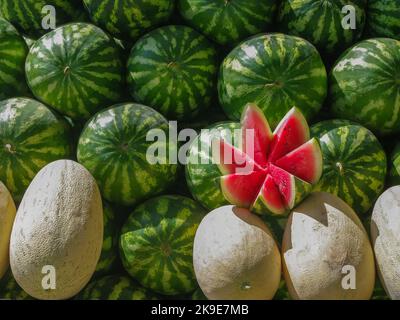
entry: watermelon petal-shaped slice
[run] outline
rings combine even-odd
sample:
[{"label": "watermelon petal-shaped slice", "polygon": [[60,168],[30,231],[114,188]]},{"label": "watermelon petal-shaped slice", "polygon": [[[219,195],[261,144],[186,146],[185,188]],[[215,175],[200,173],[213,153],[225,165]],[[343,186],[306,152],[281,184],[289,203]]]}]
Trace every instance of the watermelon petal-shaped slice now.
[{"label": "watermelon petal-shaped slice", "polygon": [[321,149],[318,139],[314,138],[309,141],[276,161],[275,165],[282,169],[303,180],[311,184],[317,183],[320,179],[322,174],[323,168],[323,161]]},{"label": "watermelon petal-shaped slice", "polygon": [[226,200],[232,204],[240,207],[249,208],[255,200],[256,197],[264,182],[266,174],[264,171],[255,171],[247,175],[239,174],[233,174],[221,177],[220,184],[221,182],[221,189],[223,193]]},{"label": "watermelon petal-shaped slice", "polygon": [[251,208],[253,212],[261,214],[265,214],[267,213],[276,216],[283,216],[287,213],[287,209],[284,203],[282,196],[278,187],[275,183],[271,175],[267,175],[267,176],[256,199]]},{"label": "watermelon petal-shaped slice", "polygon": [[212,158],[215,164],[217,164],[220,170],[223,175],[236,174],[240,174],[244,175],[248,174],[252,172],[261,170],[261,168],[252,158],[242,151],[221,139],[215,139],[212,143]]},{"label": "watermelon petal-shaped slice", "polygon": [[263,167],[267,165],[268,161],[268,156],[270,145],[273,139],[273,135],[267,120],[261,110],[255,104],[248,104],[246,107],[241,120],[242,134],[242,150],[254,159],[256,163]]},{"label": "watermelon petal-shaped slice", "polygon": [[309,127],[305,118],[299,109],[293,107],[282,120],[279,124],[274,132],[274,135],[271,147],[271,151],[268,158],[268,161],[273,163],[277,160],[299,147],[310,139],[310,134]]},{"label": "watermelon petal-shaped slice", "polygon": [[278,187],[281,194],[283,198],[283,202],[287,209],[291,210],[307,197],[312,190],[312,185],[305,181],[298,178],[286,171],[282,169],[271,164],[269,169],[269,173]]}]

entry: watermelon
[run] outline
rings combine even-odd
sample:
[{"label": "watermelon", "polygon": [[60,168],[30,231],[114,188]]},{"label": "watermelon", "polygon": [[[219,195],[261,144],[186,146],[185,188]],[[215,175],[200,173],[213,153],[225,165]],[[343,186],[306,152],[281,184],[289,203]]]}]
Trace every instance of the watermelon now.
[{"label": "watermelon", "polygon": [[393,150],[390,165],[391,165],[390,169],[389,184],[393,186],[400,185],[400,144],[397,144]]},{"label": "watermelon", "polygon": [[139,102],[151,106],[167,117],[175,120],[192,119],[205,109],[210,106],[216,84],[217,71],[218,67],[217,52],[213,46],[206,38],[189,27],[183,26],[165,26],[149,33],[139,40],[132,49],[128,64],[128,81],[131,95]]},{"label": "watermelon", "polygon": [[40,100],[62,113],[74,119],[86,119],[99,110],[121,100],[124,82],[123,77],[123,65],[120,55],[120,50],[112,39],[99,28],[93,25],[84,23],[72,23],[59,28],[47,34],[34,43],[27,57],[26,64],[26,75],[28,83],[34,95]]},{"label": "watermelon", "polygon": [[14,98],[6,100],[0,101],[0,180],[4,182],[16,202],[20,201],[26,189],[39,170],[49,163],[59,159],[69,158],[72,157],[71,132],[69,125],[59,116],[42,104],[34,100],[26,98]]},{"label": "watermelon", "polygon": [[0,279],[0,300],[33,300],[33,298],[26,293],[18,284],[15,280],[12,274],[11,270],[9,270],[4,276],[4,277]]},{"label": "watermelon", "polygon": [[317,138],[321,137],[330,131],[334,129],[336,129],[343,126],[352,125],[358,125],[357,123],[349,120],[343,119],[329,119],[331,120],[326,120],[318,122],[311,126],[310,131],[310,135],[313,137],[317,137]]},{"label": "watermelon", "polygon": [[[330,1],[308,0],[283,0],[279,12],[278,17],[280,28],[285,33],[301,37],[308,40],[318,48],[324,55],[331,56],[341,52],[359,39],[363,32],[366,18],[365,11],[367,0],[338,0]],[[346,16],[350,12],[343,13],[342,10],[347,5],[352,6],[355,10],[355,29],[349,28],[342,27],[342,21],[348,23]]]},{"label": "watermelon", "polygon": [[386,37],[395,39],[400,40],[400,2],[397,0],[368,0],[367,20],[366,31],[369,36],[376,37]]},{"label": "watermelon", "polygon": [[96,278],[103,275],[110,274],[116,267],[118,263],[118,244],[119,232],[118,221],[117,216],[113,208],[107,202],[103,202],[103,221],[104,227],[103,240],[103,244],[101,253],[96,269],[94,276]]},{"label": "watermelon", "polygon": [[[175,142],[157,140],[155,143],[146,137],[150,131],[167,135],[169,127],[166,119],[160,114],[151,108],[139,104],[127,103],[116,105],[104,111],[97,113],[87,124],[84,128],[78,143],[77,154],[78,161],[86,167],[96,179],[105,199],[115,204],[130,206],[163,192],[174,182],[177,176],[177,165],[168,162],[168,150],[176,148]],[[151,153],[152,146],[165,151],[165,156],[157,152]]]},{"label": "watermelon", "polygon": [[334,114],[338,117],[355,121],[381,135],[400,132],[400,100],[398,94],[400,87],[400,81],[398,67],[400,64],[400,41],[386,38],[371,39],[360,42],[344,53],[334,66],[330,78],[330,90],[332,109]]},{"label": "watermelon", "polygon": [[147,201],[135,209],[122,228],[120,239],[120,254],[124,267],[129,274],[147,288],[164,295],[174,295],[190,293],[198,287],[193,268],[192,255],[194,238],[197,229],[206,212],[197,202],[185,197],[172,195],[158,197]]},{"label": "watermelon", "polygon": [[319,183],[315,186],[314,190],[328,192],[338,196],[354,209],[357,214],[364,214],[369,210],[384,188],[387,166],[385,152],[376,137],[367,129],[358,125],[342,125],[322,134],[319,138],[324,161],[323,173]]},{"label": "watermelon", "polygon": [[0,15],[1,15],[15,26],[24,34],[36,39],[50,30],[43,29],[42,22],[48,16],[49,12],[46,10],[42,12],[43,8],[47,5],[50,5],[54,7],[56,12],[56,26],[64,24],[70,21],[82,21],[86,19],[84,10],[80,0],[0,0]]},{"label": "watermelon", "polygon": [[[227,138],[232,131],[223,127],[213,135],[199,135],[200,147],[196,141],[191,145],[187,169],[187,180],[194,197],[200,201],[204,206],[211,209],[222,202],[221,197],[226,202],[240,207],[249,208],[254,212],[262,215],[270,214],[282,217],[302,201],[312,191],[312,186],[318,182],[322,172],[322,155],[318,141],[314,138],[310,140],[309,128],[303,114],[294,107],[282,120],[272,134],[268,122],[260,109],[252,103],[245,108],[241,122],[241,139],[232,145],[216,134],[222,131]],[[211,161],[207,164],[203,160],[207,160],[204,147],[211,141],[212,146],[211,151]],[[201,165],[195,163],[196,159]]]},{"label": "watermelon", "polygon": [[112,0],[83,0],[92,21],[117,38],[120,39],[133,41],[151,29],[168,21],[174,9],[174,0],[122,0],[118,1]]},{"label": "watermelon", "polygon": [[220,45],[234,45],[248,37],[266,30],[273,23],[277,0],[268,0],[264,1],[254,0],[232,0],[228,1],[224,0],[179,0],[179,10],[185,21]]},{"label": "watermelon", "polygon": [[284,115],[294,106],[298,107],[308,119],[315,115],[321,107],[325,99],[327,91],[327,77],[325,67],[317,50],[307,41],[297,37],[281,34],[267,34],[251,38],[234,49],[225,59],[221,67],[218,86],[220,102],[228,117],[233,120],[239,120],[246,104],[251,103],[257,104],[268,118],[271,127],[275,128]]},{"label": "watermelon", "polygon": [[207,298],[202,291],[201,288],[199,288],[195,290],[192,295],[192,300],[204,301],[208,300]]},{"label": "watermelon", "polygon": [[17,30],[7,21],[0,17],[0,96],[0,100],[10,98],[13,96],[21,96],[28,95],[29,90],[25,80],[25,60],[28,53],[28,48],[22,36],[20,36]]},{"label": "watermelon", "polygon": [[148,290],[143,288],[127,276],[119,275],[109,275],[89,283],[84,290],[75,297],[75,300],[156,300],[157,296]]}]

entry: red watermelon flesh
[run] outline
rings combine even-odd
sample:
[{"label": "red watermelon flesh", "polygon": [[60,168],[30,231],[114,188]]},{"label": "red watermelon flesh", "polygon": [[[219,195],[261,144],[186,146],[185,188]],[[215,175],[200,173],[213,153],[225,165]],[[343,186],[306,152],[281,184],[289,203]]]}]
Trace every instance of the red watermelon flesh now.
[{"label": "red watermelon flesh", "polygon": [[221,139],[217,141],[213,147],[213,158],[220,159],[219,169],[222,175],[220,182],[222,192],[227,201],[235,205],[252,209],[252,211],[261,214],[282,215],[292,209],[302,201],[312,190],[312,185],[319,181],[322,171],[322,154],[319,143],[316,139],[309,140],[309,127],[304,117],[298,109],[294,108],[284,117],[271,137],[268,122],[260,109],[253,105],[248,105],[245,109],[241,122],[243,130],[253,130],[254,144],[254,151],[248,143],[242,143],[241,151]]},{"label": "red watermelon flesh", "polygon": [[265,173],[262,171],[255,171],[247,175],[239,174],[234,174],[221,177],[221,189],[226,199],[232,204],[241,207],[250,207],[255,200],[258,193],[262,186],[265,179]]},{"label": "red watermelon flesh", "polygon": [[257,171],[261,170],[260,166],[257,164],[255,162],[252,158],[242,151],[221,139],[217,139],[213,141],[212,148],[212,154],[213,160],[218,166],[220,170],[223,175],[235,174],[247,174],[253,171]]},{"label": "red watermelon flesh", "polygon": [[253,104],[249,104],[245,109],[241,120],[242,134],[242,150],[249,155],[253,155],[254,161],[264,168],[268,163],[268,156],[270,144],[273,138],[273,136],[269,125],[263,113],[257,106]]},{"label": "red watermelon flesh", "polygon": [[280,158],[299,147],[310,139],[310,134],[308,125],[306,120],[298,108],[292,108],[289,112],[283,119],[275,130],[271,148],[271,152],[269,155],[268,161],[273,163]]},{"label": "red watermelon flesh", "polygon": [[279,159],[275,163],[275,165],[283,169],[297,177],[309,183],[313,184],[317,183],[320,179],[322,174],[322,165],[323,161],[318,140],[314,138],[313,139]]}]

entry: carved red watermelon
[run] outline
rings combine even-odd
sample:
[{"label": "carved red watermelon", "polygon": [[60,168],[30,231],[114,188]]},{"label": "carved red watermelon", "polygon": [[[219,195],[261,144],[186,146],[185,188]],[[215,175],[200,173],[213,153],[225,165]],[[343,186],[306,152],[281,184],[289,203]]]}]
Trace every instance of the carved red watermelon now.
[{"label": "carved red watermelon", "polygon": [[321,149],[318,140],[314,138],[310,140],[309,126],[301,112],[296,108],[291,109],[277,127],[273,134],[267,120],[261,110],[253,104],[248,104],[241,119],[242,135],[241,148],[236,148],[224,140],[220,139],[213,140],[212,156],[220,171],[221,176],[218,180],[225,199],[232,204],[242,207],[249,208],[256,213],[263,214],[283,215],[300,203],[312,191],[312,186],[318,182],[321,176],[323,164]]}]

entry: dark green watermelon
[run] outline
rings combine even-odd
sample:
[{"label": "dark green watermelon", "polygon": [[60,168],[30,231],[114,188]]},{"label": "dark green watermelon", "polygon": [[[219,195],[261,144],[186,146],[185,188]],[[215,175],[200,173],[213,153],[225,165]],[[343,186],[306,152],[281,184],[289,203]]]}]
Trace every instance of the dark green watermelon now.
[{"label": "dark green watermelon", "polygon": [[244,0],[179,0],[179,11],[186,21],[192,26],[219,44],[223,45],[234,46],[240,41],[252,35],[265,31],[273,23],[277,0]]},{"label": "dark green watermelon", "polygon": [[98,111],[122,99],[124,88],[123,64],[120,50],[112,39],[101,29],[93,25],[85,23],[72,23],[59,28],[47,34],[34,43],[29,52],[26,63],[26,74],[29,85],[33,93],[37,98],[61,113],[75,119],[86,119]]},{"label": "dark green watermelon", "polygon": [[287,112],[294,106],[298,107],[308,119],[314,116],[320,109],[325,99],[327,92],[327,77],[325,67],[318,52],[315,47],[305,40],[297,37],[280,34],[267,34],[251,38],[234,49],[225,59],[221,67],[219,79],[219,96],[220,102],[228,117],[233,120],[239,120],[245,106],[249,103],[255,103],[264,113],[273,129]]},{"label": "dark green watermelon", "polygon": [[[281,30],[286,33],[302,37],[306,39],[316,46],[325,55],[332,55],[336,56],[359,39],[363,32],[366,18],[366,0],[333,0],[329,1],[309,0],[283,0],[279,12],[279,22]],[[348,13],[341,12],[346,5],[352,6],[355,10],[355,29],[347,28],[343,28],[342,21]]]},{"label": "dark green watermelon", "polygon": [[117,38],[127,40],[135,40],[142,35],[151,29],[168,21],[174,9],[174,0],[121,0],[117,1],[113,0],[83,0],[92,21]]},{"label": "dark green watermelon", "polygon": [[12,195],[15,201],[19,202],[30,183],[37,173],[46,165],[56,160],[70,158],[72,157],[72,135],[70,127],[64,119],[56,114],[44,105],[34,100],[26,98],[15,98],[1,101],[0,102],[0,180],[5,184]]},{"label": "dark green watermelon", "polygon": [[127,276],[115,275],[107,276],[89,283],[83,291],[75,297],[75,300],[156,300],[158,297],[150,291],[145,289],[133,281]]},{"label": "dark green watermelon", "polygon": [[123,264],[128,273],[145,287],[163,295],[176,295],[190,293],[197,288],[197,282],[194,274],[192,256],[194,237],[197,229],[206,212],[200,205],[191,199],[180,196],[162,196],[147,201],[135,209],[126,222],[122,229],[120,239],[120,253]]},{"label": "dark green watermelon", "polygon": [[26,293],[18,284],[14,278],[11,271],[12,270],[8,270],[6,274],[0,280],[0,300],[31,300],[35,299],[33,298]]},{"label": "dark green watermelon", "polygon": [[50,5],[55,8],[56,16],[56,27],[71,21],[82,21],[86,20],[86,16],[81,0],[0,0],[0,15],[1,15],[15,26],[24,34],[36,39],[47,32],[52,30],[47,30],[43,28],[42,23],[43,19],[47,16],[49,11],[42,9],[46,6]]},{"label": "dark green watermelon", "polygon": [[400,132],[400,101],[399,97],[400,83],[400,41],[387,38],[375,38],[360,42],[344,53],[337,61],[331,72],[330,81],[330,99],[332,110],[336,117],[355,121],[381,135]]},{"label": "dark green watermelon", "polygon": [[166,119],[160,114],[151,108],[138,104],[128,103],[117,105],[98,113],[88,122],[81,135],[78,145],[77,157],[79,162],[87,168],[97,180],[103,196],[108,201],[121,205],[135,205],[144,200],[163,192],[174,183],[177,177],[177,165],[169,162],[168,149],[176,149],[175,142],[158,141],[156,145],[166,152],[165,156],[154,150],[154,154],[151,148],[155,146],[155,142],[146,136],[151,132],[168,134],[169,127]]},{"label": "dark green watermelon", "polygon": [[29,94],[29,89],[26,83],[25,76],[25,62],[28,52],[28,48],[23,38],[13,26],[7,21],[0,17],[0,100],[6,99],[15,96],[25,96]]},{"label": "dark green watermelon", "polygon": [[369,36],[376,37],[386,37],[395,39],[400,40],[400,1],[396,0],[368,0],[367,21],[367,26],[366,31]]},{"label": "dark green watermelon", "polygon": [[171,120],[192,119],[209,107],[215,90],[218,65],[217,53],[214,47],[206,38],[189,27],[183,26],[166,26],[153,31],[142,38],[133,46],[128,63],[128,79],[131,95],[139,102],[154,108]]}]

